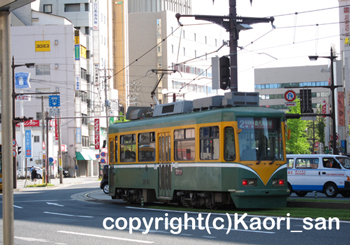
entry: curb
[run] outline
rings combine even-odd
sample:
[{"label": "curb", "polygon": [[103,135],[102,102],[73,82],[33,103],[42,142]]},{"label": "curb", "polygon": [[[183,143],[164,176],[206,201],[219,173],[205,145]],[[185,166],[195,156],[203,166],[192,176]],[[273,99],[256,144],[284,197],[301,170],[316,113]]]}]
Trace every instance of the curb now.
[{"label": "curb", "polygon": [[287,207],[306,207],[313,208],[332,209],[350,209],[350,201],[349,203],[345,203],[327,202],[311,202],[287,201]]}]

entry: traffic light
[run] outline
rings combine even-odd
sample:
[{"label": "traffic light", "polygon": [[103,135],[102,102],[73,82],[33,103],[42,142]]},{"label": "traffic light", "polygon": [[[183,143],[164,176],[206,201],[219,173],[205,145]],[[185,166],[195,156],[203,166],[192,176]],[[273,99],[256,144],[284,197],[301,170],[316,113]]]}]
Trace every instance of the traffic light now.
[{"label": "traffic light", "polygon": [[22,147],[21,146],[17,146],[17,155],[20,155],[21,151],[22,153],[21,149]]},{"label": "traffic light", "polygon": [[224,56],[222,58],[221,56],[219,60],[220,70],[220,88],[225,90],[226,89],[229,87],[230,75],[230,60],[228,57]]},{"label": "traffic light", "polygon": [[313,113],[312,106],[312,98],[311,89],[300,89],[300,107],[301,113]]}]

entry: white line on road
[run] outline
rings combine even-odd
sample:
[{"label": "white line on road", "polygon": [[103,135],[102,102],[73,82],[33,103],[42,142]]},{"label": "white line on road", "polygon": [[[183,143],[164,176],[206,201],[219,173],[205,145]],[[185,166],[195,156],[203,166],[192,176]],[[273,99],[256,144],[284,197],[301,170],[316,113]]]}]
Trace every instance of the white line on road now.
[{"label": "white line on road", "polygon": [[22,240],[27,241],[41,242],[48,243],[49,241],[44,239],[40,239],[27,237],[16,237],[16,236],[13,238]]},{"label": "white line on road", "polygon": [[64,207],[64,205],[58,204],[57,203],[45,202],[49,205],[53,205],[57,206]]},{"label": "white line on road", "polygon": [[66,214],[60,213],[46,212],[46,211],[43,213],[49,214],[62,216],[75,217],[90,218],[95,218],[92,216],[84,216],[76,215]]},{"label": "white line on road", "polygon": [[16,208],[22,209],[23,207],[18,206],[14,205],[12,205]]},{"label": "white line on road", "polygon": [[62,233],[75,235],[86,236],[94,237],[99,238],[103,238],[117,240],[133,242],[140,243],[151,244],[155,242],[149,241],[145,241],[130,239],[116,237],[112,237],[108,236],[98,235],[82,233],[73,232],[65,231],[58,231],[56,232]]}]

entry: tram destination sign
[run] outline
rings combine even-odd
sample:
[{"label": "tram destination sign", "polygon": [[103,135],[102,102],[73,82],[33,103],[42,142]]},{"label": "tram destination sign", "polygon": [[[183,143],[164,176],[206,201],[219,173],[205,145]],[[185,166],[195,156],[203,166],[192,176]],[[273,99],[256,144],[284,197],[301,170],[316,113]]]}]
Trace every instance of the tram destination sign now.
[{"label": "tram destination sign", "polygon": [[265,128],[269,129],[273,129],[273,121],[272,119],[264,118],[239,118],[237,119],[238,123],[238,128],[241,129],[265,129]]}]

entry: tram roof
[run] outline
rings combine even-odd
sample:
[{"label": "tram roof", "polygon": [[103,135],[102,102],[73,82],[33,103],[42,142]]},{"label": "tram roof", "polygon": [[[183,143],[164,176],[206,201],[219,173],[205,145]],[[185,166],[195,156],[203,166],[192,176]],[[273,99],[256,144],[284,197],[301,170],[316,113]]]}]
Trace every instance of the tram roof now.
[{"label": "tram roof", "polygon": [[128,122],[118,123],[113,124],[109,126],[109,133],[115,133],[131,131],[136,130],[144,130],[149,129],[171,127],[178,126],[182,126],[194,124],[199,124],[219,122],[226,121],[235,121],[239,117],[257,117],[280,118],[285,118],[285,113],[282,111],[269,108],[259,107],[229,107],[225,108],[221,108],[203,111],[199,111],[190,113],[179,114],[157,117],[146,118],[142,119],[134,120]]}]

